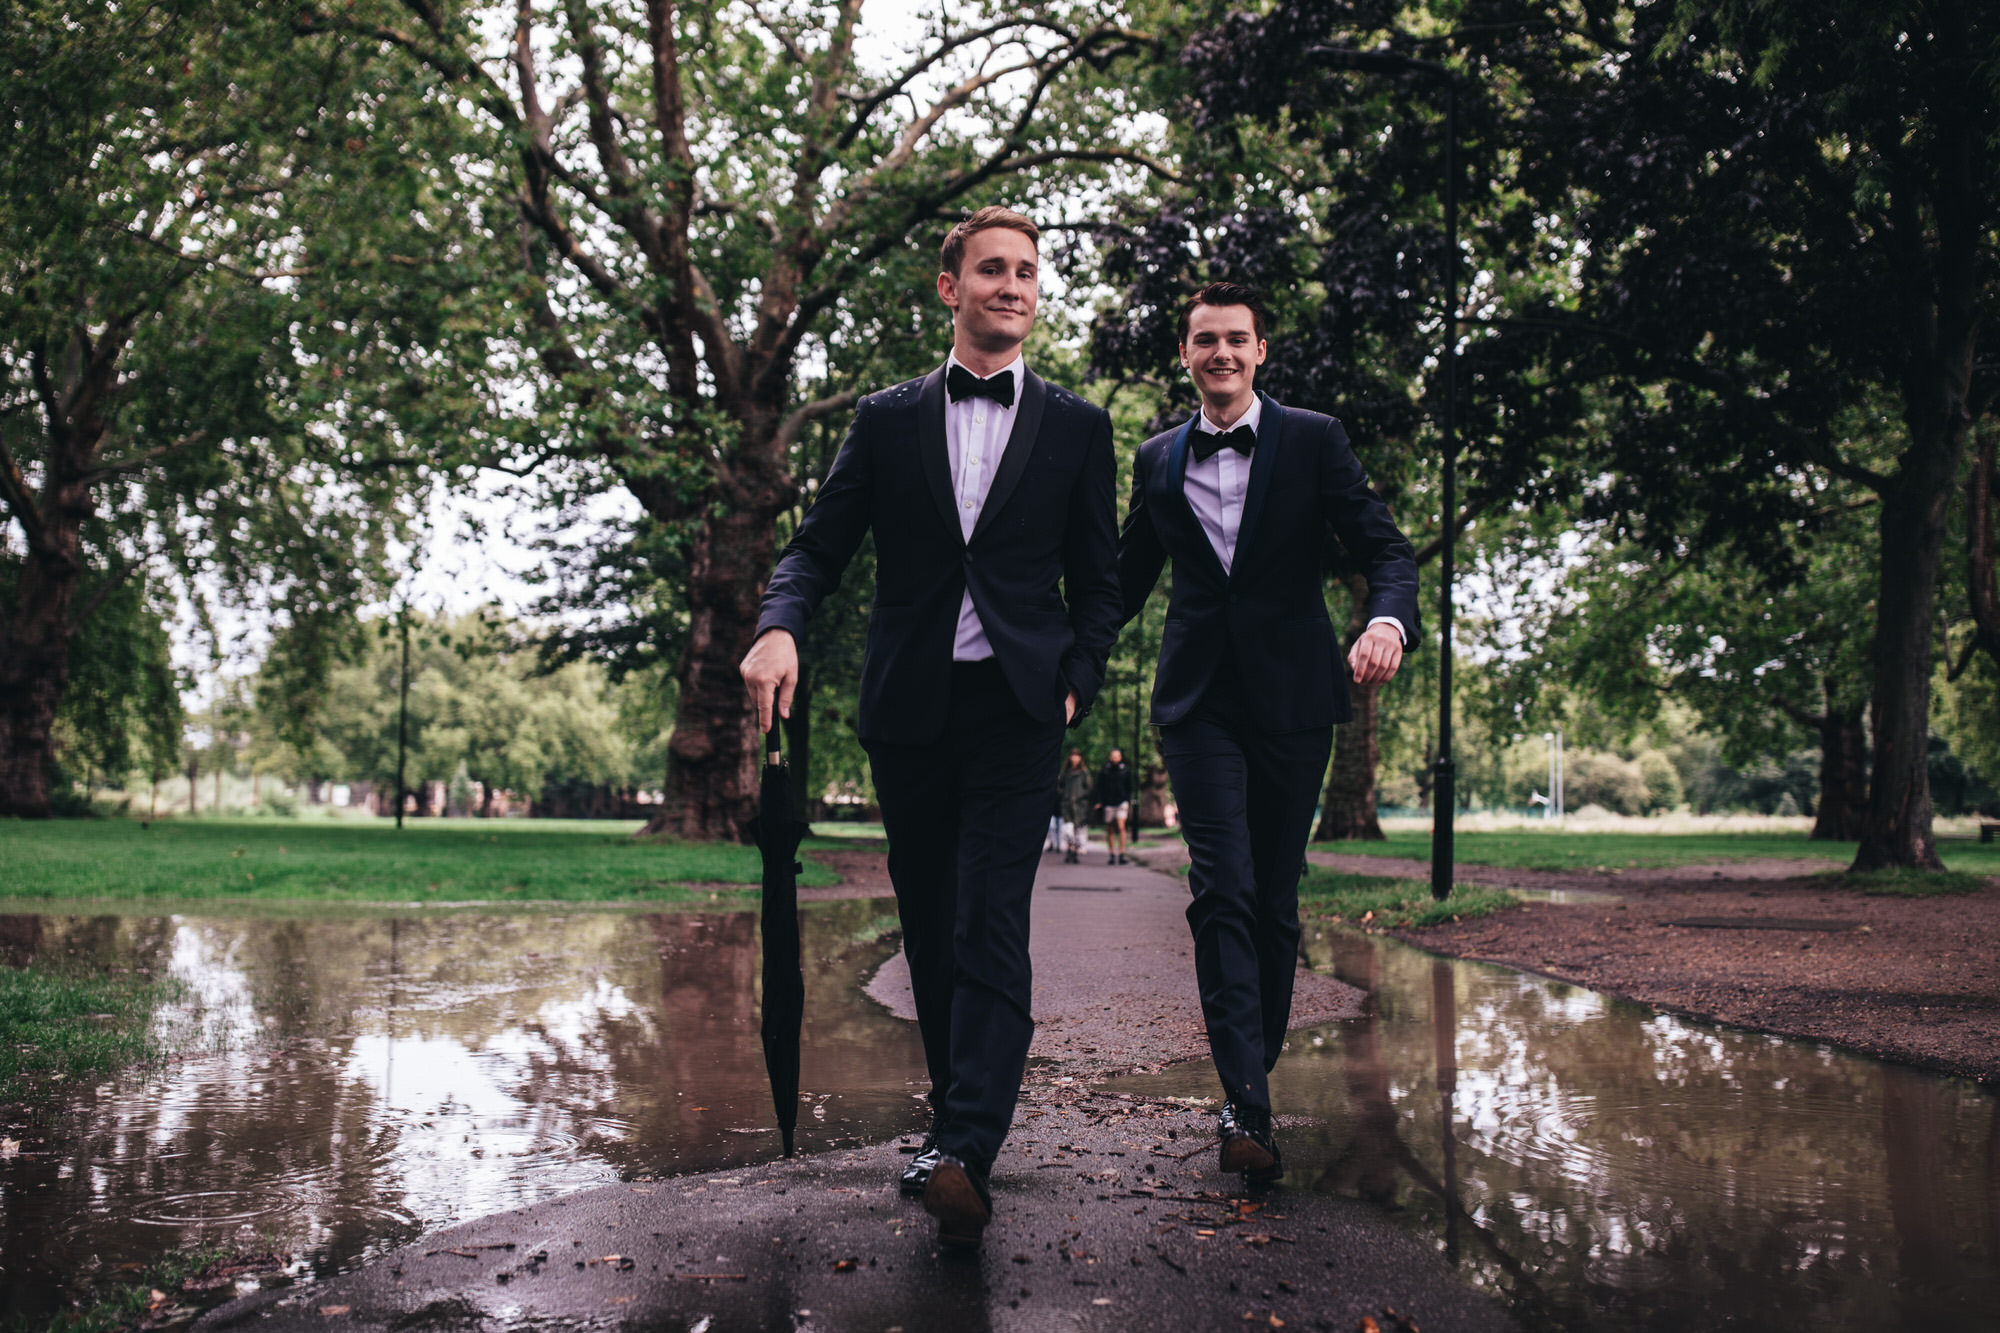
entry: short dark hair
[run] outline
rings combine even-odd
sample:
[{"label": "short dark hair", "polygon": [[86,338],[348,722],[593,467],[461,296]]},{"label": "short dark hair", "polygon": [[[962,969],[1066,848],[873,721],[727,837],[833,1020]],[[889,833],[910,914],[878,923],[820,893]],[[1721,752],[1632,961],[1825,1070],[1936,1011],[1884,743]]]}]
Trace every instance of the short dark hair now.
[{"label": "short dark hair", "polygon": [[1202,305],[1218,307],[1246,306],[1252,314],[1255,334],[1259,342],[1267,340],[1272,321],[1269,313],[1256,289],[1240,283],[1221,281],[1208,284],[1195,293],[1182,307],[1179,317],[1179,341],[1184,345],[1189,337],[1191,316],[1194,309]]},{"label": "short dark hair", "polygon": [[944,240],[941,252],[941,268],[956,278],[959,274],[967,239],[976,232],[996,228],[1003,228],[1023,233],[1038,249],[1040,232],[1034,223],[1023,214],[1002,206],[988,206],[981,208],[953,226]]}]

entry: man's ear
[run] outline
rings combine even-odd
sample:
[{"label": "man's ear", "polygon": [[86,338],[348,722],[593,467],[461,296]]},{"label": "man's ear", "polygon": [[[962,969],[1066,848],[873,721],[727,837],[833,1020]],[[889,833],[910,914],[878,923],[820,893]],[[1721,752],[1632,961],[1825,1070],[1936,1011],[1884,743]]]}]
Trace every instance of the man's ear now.
[{"label": "man's ear", "polygon": [[956,276],[946,270],[939,272],[937,280],[937,289],[940,300],[949,308],[955,311],[958,305],[957,282]]}]

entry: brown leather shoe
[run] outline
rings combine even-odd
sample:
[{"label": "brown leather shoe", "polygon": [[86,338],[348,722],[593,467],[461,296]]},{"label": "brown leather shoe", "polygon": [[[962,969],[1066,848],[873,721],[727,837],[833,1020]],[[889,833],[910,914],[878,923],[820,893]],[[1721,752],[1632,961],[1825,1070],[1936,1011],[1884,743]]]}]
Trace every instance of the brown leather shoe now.
[{"label": "brown leather shoe", "polygon": [[990,1193],[985,1180],[957,1157],[944,1153],[932,1169],[923,1196],[924,1210],[939,1219],[938,1239],[941,1245],[957,1248],[978,1248],[992,1215]]}]

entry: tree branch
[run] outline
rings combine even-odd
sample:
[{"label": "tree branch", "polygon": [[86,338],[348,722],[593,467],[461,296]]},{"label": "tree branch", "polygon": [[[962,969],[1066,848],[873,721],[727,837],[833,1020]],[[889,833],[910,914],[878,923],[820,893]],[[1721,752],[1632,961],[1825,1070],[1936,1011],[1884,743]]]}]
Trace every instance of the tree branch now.
[{"label": "tree branch", "polygon": [[92,468],[82,474],[80,480],[88,486],[107,478],[138,470],[161,458],[195,446],[207,438],[207,429],[200,429],[174,442],[149,449],[140,454]]},{"label": "tree branch", "polygon": [[860,389],[850,389],[804,404],[786,416],[778,427],[775,438],[777,446],[782,449],[789,447],[809,423],[852,407],[861,395]]}]

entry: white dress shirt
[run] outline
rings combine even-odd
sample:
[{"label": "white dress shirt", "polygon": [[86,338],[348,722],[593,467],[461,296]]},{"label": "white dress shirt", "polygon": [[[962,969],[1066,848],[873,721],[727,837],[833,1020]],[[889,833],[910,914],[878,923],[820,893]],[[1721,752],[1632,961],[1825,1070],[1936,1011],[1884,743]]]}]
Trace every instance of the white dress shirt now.
[{"label": "white dress shirt", "polygon": [[[1232,569],[1253,459],[1225,446],[1205,459],[1197,460],[1190,452],[1184,476],[1184,490],[1187,499],[1227,574]],[[1261,422],[1262,398],[1254,397],[1248,409],[1229,429],[1247,427],[1258,433]],[[1219,435],[1225,431],[1208,417],[1205,407],[1196,420],[1195,431]],[[1389,623],[1406,642],[1403,626],[1395,617],[1378,616],[1369,620],[1369,629],[1378,623]]]},{"label": "white dress shirt", "polygon": [[[956,508],[963,538],[969,541],[990,490],[994,476],[1018,414],[1025,381],[1025,361],[1019,356],[999,373],[1013,376],[1015,390],[1013,407],[1007,407],[982,396],[969,396],[955,403],[946,398],[945,424]],[[978,661],[994,655],[973,604],[969,589],[963,594],[953,652],[953,661]],[[948,357],[947,368],[961,364],[954,355]]]}]

